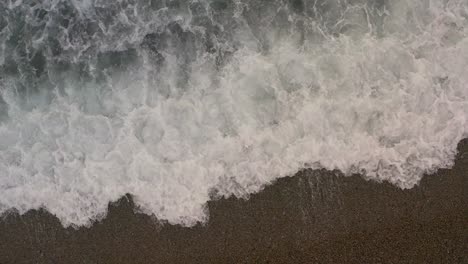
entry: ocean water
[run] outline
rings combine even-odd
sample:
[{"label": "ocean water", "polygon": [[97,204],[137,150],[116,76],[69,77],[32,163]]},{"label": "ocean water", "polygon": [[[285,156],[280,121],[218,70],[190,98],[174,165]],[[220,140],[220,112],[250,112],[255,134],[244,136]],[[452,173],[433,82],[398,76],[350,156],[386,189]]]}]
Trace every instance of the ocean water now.
[{"label": "ocean water", "polygon": [[389,182],[401,188],[413,188],[425,173],[452,166],[458,141],[468,136],[468,0],[30,0],[0,0],[0,214],[13,209],[23,213],[31,209],[44,208],[57,216],[65,227],[87,225],[105,216],[108,203],[127,193],[132,193],[140,211],[175,224],[190,226],[208,219],[206,203],[212,195],[247,197],[281,177],[291,176],[303,168],[339,170],[346,175],[358,173],[371,180]]}]

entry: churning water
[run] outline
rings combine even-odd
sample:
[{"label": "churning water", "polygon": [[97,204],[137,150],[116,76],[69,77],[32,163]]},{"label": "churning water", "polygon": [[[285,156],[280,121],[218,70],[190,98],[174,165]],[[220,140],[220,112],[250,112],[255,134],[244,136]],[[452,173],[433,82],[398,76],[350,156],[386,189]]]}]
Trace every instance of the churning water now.
[{"label": "churning water", "polygon": [[0,6],[0,213],[14,208],[21,213],[34,208],[45,208],[58,217],[64,225],[85,225],[104,215],[109,203],[130,192],[142,211],[173,223],[191,225],[207,219],[205,205],[213,191],[221,196],[246,196],[278,178],[294,174],[302,168],[338,169],[346,174],[359,173],[370,179],[390,182],[402,188],[412,188],[425,173],[452,165],[458,141],[468,135],[468,1],[464,0],[41,0],[2,0]]}]

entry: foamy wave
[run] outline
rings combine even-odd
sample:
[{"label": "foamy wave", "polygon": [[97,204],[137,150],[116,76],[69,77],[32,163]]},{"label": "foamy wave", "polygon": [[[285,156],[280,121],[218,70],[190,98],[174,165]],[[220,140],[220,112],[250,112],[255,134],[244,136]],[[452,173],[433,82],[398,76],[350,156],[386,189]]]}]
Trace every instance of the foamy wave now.
[{"label": "foamy wave", "polygon": [[[276,3],[267,7],[265,1],[201,1],[190,4],[170,1],[165,5],[122,2],[86,1],[79,6],[57,1],[46,1],[42,4],[0,4],[5,23],[0,23],[2,50],[1,90],[0,163],[0,213],[13,208],[22,213],[30,209],[44,207],[59,218],[64,225],[84,225],[104,215],[109,203],[130,192],[142,211],[173,223],[192,225],[207,218],[205,207],[212,191],[224,196],[243,196],[256,192],[279,177],[289,176],[304,168],[338,169],[346,174],[361,173],[370,179],[390,182],[402,188],[410,188],[419,182],[423,174],[452,165],[458,142],[468,134],[468,4],[464,1],[395,1],[378,5],[373,1],[342,5],[333,0],[313,5],[307,2]],[[20,29],[15,23],[23,23],[29,25]]]}]

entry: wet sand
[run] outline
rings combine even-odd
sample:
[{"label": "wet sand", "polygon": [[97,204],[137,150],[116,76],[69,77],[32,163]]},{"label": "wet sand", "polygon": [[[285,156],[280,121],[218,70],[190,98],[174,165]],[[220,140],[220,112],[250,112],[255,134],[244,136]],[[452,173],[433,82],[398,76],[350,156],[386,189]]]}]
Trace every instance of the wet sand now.
[{"label": "wet sand", "polygon": [[292,177],[283,178],[247,200],[231,198],[209,202],[210,221],[204,225],[187,228],[159,223],[150,216],[134,213],[134,206],[130,195],[109,206],[109,214],[105,219],[89,228],[63,228],[54,216],[43,210],[29,212],[22,216],[12,213],[0,219],[0,264],[21,263],[237,263],[468,263],[468,139],[459,143],[459,153],[454,167],[449,170],[439,170],[436,174],[426,176],[418,187],[408,190],[401,190],[389,184],[366,181],[360,176],[345,177],[333,172],[305,170]]}]

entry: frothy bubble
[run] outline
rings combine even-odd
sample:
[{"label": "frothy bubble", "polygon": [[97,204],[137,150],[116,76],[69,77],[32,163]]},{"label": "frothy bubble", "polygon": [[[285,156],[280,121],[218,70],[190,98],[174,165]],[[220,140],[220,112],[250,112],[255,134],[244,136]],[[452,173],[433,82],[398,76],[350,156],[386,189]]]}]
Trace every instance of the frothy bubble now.
[{"label": "frothy bubble", "polygon": [[141,211],[170,222],[189,226],[208,219],[205,205],[213,191],[222,196],[235,195],[241,197],[257,192],[279,177],[291,176],[303,168],[337,169],[345,174],[360,173],[373,180],[390,182],[402,188],[411,188],[419,182],[422,175],[453,164],[457,143],[468,134],[468,3],[464,1],[413,0],[409,1],[276,1],[153,1],[41,1],[9,1],[0,4],[0,214],[13,208],[22,213],[35,208],[45,208],[58,217],[64,225],[85,225],[105,215],[108,203],[128,193],[132,194]]}]

